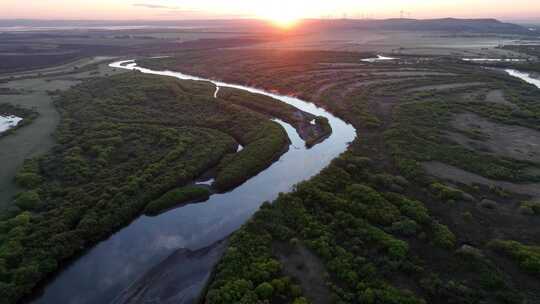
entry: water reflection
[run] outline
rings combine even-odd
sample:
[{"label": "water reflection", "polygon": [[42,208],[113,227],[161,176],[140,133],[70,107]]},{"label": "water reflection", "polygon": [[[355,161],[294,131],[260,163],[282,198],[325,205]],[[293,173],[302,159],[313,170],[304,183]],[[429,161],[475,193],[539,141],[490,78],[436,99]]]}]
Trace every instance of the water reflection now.
[{"label": "water reflection", "polygon": [[539,88],[540,88],[540,79],[536,78],[535,77],[534,79],[530,73],[522,72],[517,70],[511,69],[506,69],[505,71],[510,75],[521,79],[526,82],[534,85]]},{"label": "water reflection", "polygon": [[0,114],[0,133],[17,126],[20,121],[22,121],[22,118],[13,115],[5,116],[1,116]]},{"label": "water reflection", "polygon": [[378,56],[375,58],[369,58],[361,59],[361,61],[366,62],[373,63],[377,62],[393,60],[397,60],[399,58],[388,57],[380,55],[376,55]]}]

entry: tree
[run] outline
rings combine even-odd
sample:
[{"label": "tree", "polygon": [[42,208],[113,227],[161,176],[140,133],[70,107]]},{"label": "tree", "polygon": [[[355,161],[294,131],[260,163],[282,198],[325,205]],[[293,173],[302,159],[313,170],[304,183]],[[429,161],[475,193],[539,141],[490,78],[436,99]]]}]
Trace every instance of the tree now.
[{"label": "tree", "polygon": [[263,282],[265,283],[261,283],[255,290],[256,293],[260,299],[269,299],[272,297],[274,290],[273,286],[269,283],[267,282]]}]

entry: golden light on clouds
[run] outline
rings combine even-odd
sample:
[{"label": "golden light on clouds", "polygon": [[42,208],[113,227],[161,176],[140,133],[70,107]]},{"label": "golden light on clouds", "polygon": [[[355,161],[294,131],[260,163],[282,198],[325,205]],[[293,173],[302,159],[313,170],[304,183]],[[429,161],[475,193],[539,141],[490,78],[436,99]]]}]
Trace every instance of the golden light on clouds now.
[{"label": "golden light on clouds", "polygon": [[293,24],[302,18],[339,17],[347,16],[353,18],[365,17],[378,18],[386,18],[399,17],[401,9],[405,11],[407,16],[416,18],[460,17],[467,18],[479,17],[483,18],[488,17],[515,19],[523,18],[540,19],[540,1],[523,0],[497,1],[496,6],[492,0],[380,0],[376,1],[358,0],[202,0],[96,0],[92,1],[78,0],[0,0],[0,18],[79,19],[160,19],[164,20],[179,19],[245,18],[262,18],[284,26]]}]

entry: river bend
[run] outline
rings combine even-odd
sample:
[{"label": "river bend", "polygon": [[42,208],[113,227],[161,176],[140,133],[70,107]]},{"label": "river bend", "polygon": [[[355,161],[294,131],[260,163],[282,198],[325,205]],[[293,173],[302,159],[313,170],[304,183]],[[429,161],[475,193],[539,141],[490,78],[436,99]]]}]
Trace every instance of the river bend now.
[{"label": "river bend", "polygon": [[[155,217],[141,216],[135,219],[132,223],[98,244],[68,266],[51,281],[33,303],[54,303],[75,304],[98,303],[128,303],[121,297],[142,278],[155,271],[156,266],[163,262],[174,260],[175,262],[167,265],[167,270],[181,272],[182,282],[176,282],[179,289],[170,297],[176,303],[190,303],[201,289],[213,264],[205,265],[192,265],[203,259],[208,264],[208,257],[200,252],[213,252],[209,248],[235,231],[253,215],[264,201],[271,201],[277,198],[279,192],[290,192],[294,185],[315,176],[334,159],[344,152],[356,136],[356,130],[349,124],[313,104],[294,97],[271,93],[260,89],[206,79],[172,71],[156,71],[140,67],[132,60],[110,63],[111,67],[139,71],[143,73],[174,77],[183,80],[207,81],[216,85],[216,95],[220,87],[229,87],[269,96],[309,113],[327,118],[332,128],[332,134],[320,144],[308,149],[293,127],[276,119],[285,129],[291,141],[291,145],[288,151],[269,167],[230,192],[212,195],[206,202],[182,206]],[[196,269],[197,273],[190,278],[185,275],[186,269]],[[185,254],[191,258],[182,260],[180,257],[184,251],[198,254]],[[211,260],[215,263],[220,255],[213,254]]]}]

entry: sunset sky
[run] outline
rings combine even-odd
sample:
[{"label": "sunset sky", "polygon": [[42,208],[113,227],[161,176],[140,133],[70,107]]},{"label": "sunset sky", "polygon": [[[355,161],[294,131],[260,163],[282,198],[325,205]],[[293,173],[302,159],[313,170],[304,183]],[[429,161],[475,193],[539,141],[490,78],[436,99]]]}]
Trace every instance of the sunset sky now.
[{"label": "sunset sky", "polygon": [[270,1],[256,0],[95,0],[91,1],[83,0],[0,0],[0,19],[26,18],[47,19],[113,19],[117,20],[135,19],[160,20],[183,19],[238,18],[289,19],[329,17],[343,17],[358,18],[364,16],[372,18],[382,18],[399,17],[401,9],[405,11],[405,16],[413,18],[460,17],[466,18],[479,17],[492,17],[508,20],[540,20],[540,0],[383,0],[373,1],[351,0],[274,0]]}]

